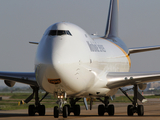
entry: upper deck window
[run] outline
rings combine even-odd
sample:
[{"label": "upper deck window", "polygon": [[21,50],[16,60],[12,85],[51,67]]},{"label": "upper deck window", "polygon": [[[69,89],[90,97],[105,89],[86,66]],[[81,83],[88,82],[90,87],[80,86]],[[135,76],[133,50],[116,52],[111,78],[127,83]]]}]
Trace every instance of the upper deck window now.
[{"label": "upper deck window", "polygon": [[67,30],[50,30],[49,34],[47,35],[52,36],[64,35],[68,35],[72,36],[72,34]]}]

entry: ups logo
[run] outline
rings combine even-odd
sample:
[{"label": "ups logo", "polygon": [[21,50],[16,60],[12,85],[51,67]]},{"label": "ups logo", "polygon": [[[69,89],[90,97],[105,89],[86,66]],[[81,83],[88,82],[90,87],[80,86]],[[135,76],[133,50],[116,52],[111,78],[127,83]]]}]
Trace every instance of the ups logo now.
[{"label": "ups logo", "polygon": [[48,79],[48,82],[52,84],[60,84],[61,82],[61,80],[59,79]]}]

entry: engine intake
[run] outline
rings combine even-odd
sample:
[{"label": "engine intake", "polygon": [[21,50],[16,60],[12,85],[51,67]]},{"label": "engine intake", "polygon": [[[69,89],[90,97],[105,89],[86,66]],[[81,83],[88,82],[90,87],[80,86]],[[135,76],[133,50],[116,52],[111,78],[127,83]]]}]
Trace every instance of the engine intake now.
[{"label": "engine intake", "polygon": [[8,87],[12,87],[16,84],[15,83],[14,81],[4,80],[4,82]]},{"label": "engine intake", "polygon": [[139,89],[141,90],[145,90],[147,87],[147,83],[141,83],[143,84],[138,84]]}]

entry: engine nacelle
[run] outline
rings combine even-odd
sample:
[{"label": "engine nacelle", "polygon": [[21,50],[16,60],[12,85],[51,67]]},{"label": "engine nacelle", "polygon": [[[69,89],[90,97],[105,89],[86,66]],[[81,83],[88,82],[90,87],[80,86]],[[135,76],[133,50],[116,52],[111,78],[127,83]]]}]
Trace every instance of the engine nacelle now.
[{"label": "engine nacelle", "polygon": [[4,82],[8,87],[12,87],[16,84],[15,83],[14,81],[4,80]]},{"label": "engine nacelle", "polygon": [[147,83],[141,83],[143,84],[138,84],[139,89],[141,90],[145,90],[147,87]]}]

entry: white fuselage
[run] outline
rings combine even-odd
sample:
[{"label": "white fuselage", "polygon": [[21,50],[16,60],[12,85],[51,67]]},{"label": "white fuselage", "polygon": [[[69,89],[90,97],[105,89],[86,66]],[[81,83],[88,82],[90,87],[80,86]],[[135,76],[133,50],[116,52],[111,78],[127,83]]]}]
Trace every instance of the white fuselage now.
[{"label": "white fuselage", "polygon": [[[35,65],[36,69],[36,78],[38,83],[41,88],[50,93],[54,93],[59,91],[64,92],[69,96],[88,96],[90,95],[94,96],[98,96],[113,95],[118,89],[113,89],[111,90],[106,87],[107,81],[106,76],[108,72],[128,72],[131,64],[129,56],[127,54],[127,48],[123,42],[118,38],[104,39],[97,36],[90,36],[83,30],[79,27],[73,24],[65,22],[61,22],[52,25],[47,29],[42,38],[38,46]],[[69,34],[63,33],[63,31],[68,31],[71,33]],[[62,31],[62,34],[58,34],[58,30],[59,31]],[[56,33],[53,32],[57,31]]]}]

